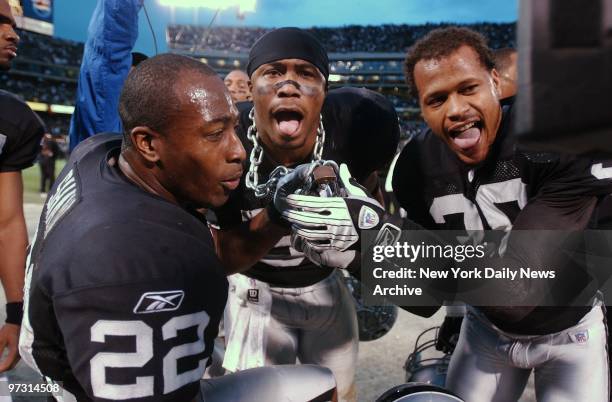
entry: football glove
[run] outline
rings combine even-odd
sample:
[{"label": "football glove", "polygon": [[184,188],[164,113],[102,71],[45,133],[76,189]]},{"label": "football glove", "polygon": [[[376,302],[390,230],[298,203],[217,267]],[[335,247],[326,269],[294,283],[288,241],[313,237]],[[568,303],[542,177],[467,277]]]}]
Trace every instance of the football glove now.
[{"label": "football glove", "polygon": [[286,199],[288,195],[293,193],[304,186],[311,175],[317,164],[313,163],[300,165],[283,176],[278,180],[273,200],[267,206],[268,215],[273,222],[285,226],[291,226],[282,216],[283,211],[287,209],[288,205]]},{"label": "football glove", "polygon": [[[377,201],[368,197],[364,189],[351,177],[346,164],[341,164],[339,171],[339,178],[341,186],[345,189],[347,197],[320,197],[296,194],[290,194],[280,197],[275,197],[275,205],[285,219],[292,224],[292,231],[295,245],[303,250],[307,249],[319,253],[332,250],[337,251],[345,251],[352,247],[357,250],[360,237],[360,230],[369,229],[380,229],[384,223],[385,211]],[[304,169],[303,173],[311,173]]]},{"label": "football glove", "polygon": [[448,316],[447,314],[438,332],[435,347],[438,350],[450,355],[454,350],[457,344],[461,327],[463,320],[463,316]]}]

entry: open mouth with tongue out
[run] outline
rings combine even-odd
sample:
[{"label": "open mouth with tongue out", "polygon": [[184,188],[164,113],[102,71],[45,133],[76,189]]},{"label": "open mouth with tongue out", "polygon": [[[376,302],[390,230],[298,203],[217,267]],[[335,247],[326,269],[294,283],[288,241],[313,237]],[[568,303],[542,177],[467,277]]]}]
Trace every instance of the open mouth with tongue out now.
[{"label": "open mouth with tongue out", "polygon": [[480,140],[481,136],[482,125],[481,121],[473,121],[451,129],[449,132],[451,140],[457,147],[464,151],[468,152],[478,144]]},{"label": "open mouth with tongue out", "polygon": [[300,129],[303,116],[299,111],[291,110],[279,110],[275,112],[274,111],[273,116],[277,123],[279,131],[283,136],[291,137],[296,135]]}]

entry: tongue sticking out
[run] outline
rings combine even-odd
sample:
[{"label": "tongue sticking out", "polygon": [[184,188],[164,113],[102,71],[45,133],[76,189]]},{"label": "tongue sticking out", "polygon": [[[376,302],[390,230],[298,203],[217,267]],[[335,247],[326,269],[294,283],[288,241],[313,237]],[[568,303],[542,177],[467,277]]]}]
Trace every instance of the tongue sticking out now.
[{"label": "tongue sticking out", "polygon": [[286,135],[291,135],[295,133],[298,129],[299,127],[299,120],[283,120],[278,122],[279,128],[282,133]]},{"label": "tongue sticking out", "polygon": [[453,138],[453,142],[461,149],[468,149],[476,145],[480,138],[480,129],[476,127],[471,128],[466,130],[460,133],[460,134]]}]

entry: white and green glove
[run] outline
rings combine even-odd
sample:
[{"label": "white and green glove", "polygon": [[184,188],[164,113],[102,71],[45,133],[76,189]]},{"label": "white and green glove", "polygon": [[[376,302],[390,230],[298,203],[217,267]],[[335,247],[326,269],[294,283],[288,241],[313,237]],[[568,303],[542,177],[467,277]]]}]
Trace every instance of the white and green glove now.
[{"label": "white and green glove", "polygon": [[360,241],[360,230],[379,230],[385,227],[388,232],[389,225],[393,227],[393,236],[399,236],[400,229],[396,226],[386,222],[386,212],[377,201],[367,196],[366,191],[352,178],[346,164],[341,164],[339,171],[339,184],[345,191],[348,197],[323,197],[295,194],[289,194],[278,199],[283,205],[276,205],[283,218],[292,224],[292,246],[303,253],[313,262],[318,265],[339,268],[346,268],[355,258],[361,246]]}]

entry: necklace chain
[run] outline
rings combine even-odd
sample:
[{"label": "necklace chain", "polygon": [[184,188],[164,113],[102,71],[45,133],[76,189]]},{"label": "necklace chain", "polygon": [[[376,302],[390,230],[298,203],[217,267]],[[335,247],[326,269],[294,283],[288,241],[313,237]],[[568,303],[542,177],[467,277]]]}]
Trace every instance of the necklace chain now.
[{"label": "necklace chain", "polygon": [[[252,124],[248,127],[247,134],[247,138],[252,142],[253,146],[249,158],[250,163],[249,170],[246,175],[246,187],[253,190],[256,197],[261,198],[268,196],[271,192],[275,190],[276,184],[280,178],[292,170],[284,166],[277,166],[270,174],[268,179],[265,183],[259,184],[259,175],[258,170],[263,159],[264,151],[260,143],[254,116],[255,114],[255,108],[253,107],[248,114]],[[322,120],[322,116],[320,115],[316,139],[314,147],[312,162],[320,161],[322,157],[323,147],[325,140],[325,132]]]}]

